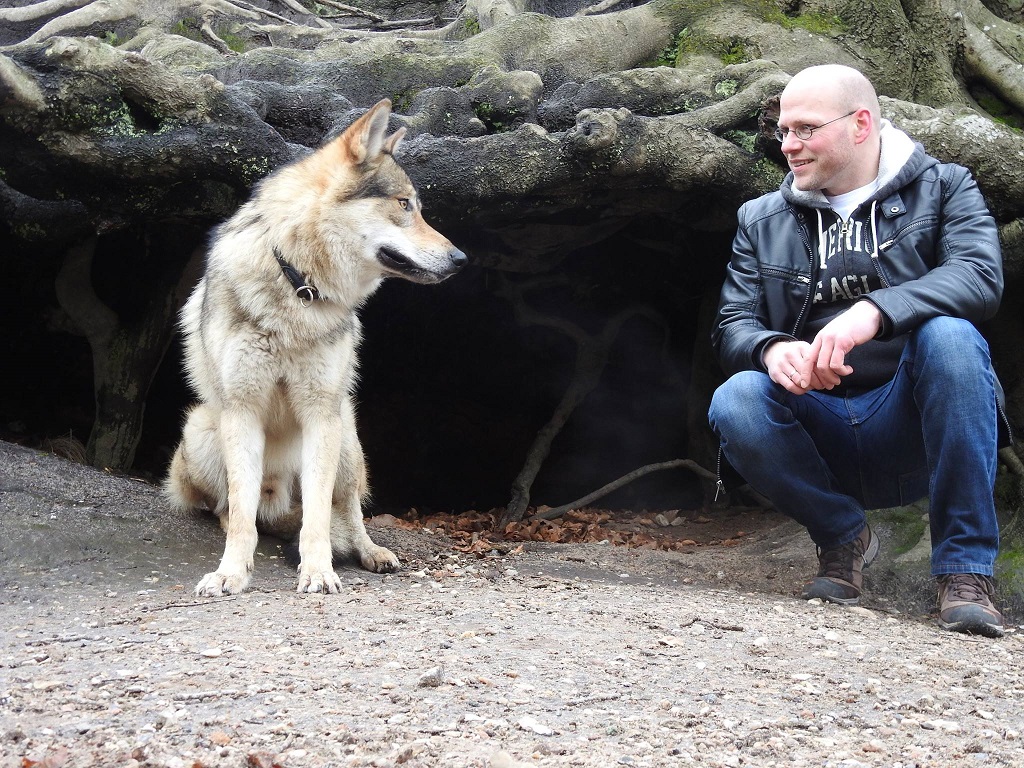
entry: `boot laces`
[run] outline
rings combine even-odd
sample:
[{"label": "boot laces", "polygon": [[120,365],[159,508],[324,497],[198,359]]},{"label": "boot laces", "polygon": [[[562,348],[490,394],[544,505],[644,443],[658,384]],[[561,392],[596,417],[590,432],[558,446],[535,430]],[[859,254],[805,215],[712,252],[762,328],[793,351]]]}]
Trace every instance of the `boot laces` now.
[{"label": "boot laces", "polygon": [[950,595],[958,601],[973,602],[986,602],[990,590],[988,580],[975,574],[953,574],[946,578],[946,587]]},{"label": "boot laces", "polygon": [[864,542],[859,537],[846,544],[832,549],[823,551],[819,548],[818,552],[820,568],[819,576],[843,579],[848,581],[852,576],[854,561],[859,557],[863,557],[864,551]]}]

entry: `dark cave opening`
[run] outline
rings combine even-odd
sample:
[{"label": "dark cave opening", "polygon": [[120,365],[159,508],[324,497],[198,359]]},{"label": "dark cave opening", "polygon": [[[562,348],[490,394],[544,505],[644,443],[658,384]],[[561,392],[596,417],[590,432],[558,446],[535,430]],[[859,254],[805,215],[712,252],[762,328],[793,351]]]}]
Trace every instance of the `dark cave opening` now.
[{"label": "dark cave opening", "polygon": [[[511,304],[496,292],[497,272],[473,264],[441,286],[419,286],[397,280],[387,281],[361,311],[364,330],[358,394],[359,432],[369,464],[375,511],[458,511],[504,506],[531,444],[561,398],[572,375],[576,350],[567,336],[548,327],[518,325]],[[697,337],[700,307],[708,290],[715,290],[728,254],[727,236],[675,231],[652,240],[650,222],[639,222],[610,239],[565,257],[553,271],[554,285],[528,294],[532,307],[597,334],[612,315],[630,306],[645,309],[625,322],[611,347],[599,381],[560,432],[533,485],[531,504],[558,505],[575,499],[646,463],[688,457],[687,401],[695,347],[708,341]],[[4,440],[43,447],[69,435],[85,443],[92,424],[91,354],[87,342],[63,325],[52,287],[54,269],[42,270],[22,253],[26,282],[7,286],[6,358],[12,362],[0,426]],[[146,420],[132,472],[155,482],[162,476],[178,438],[183,412],[192,398],[181,374],[181,349],[175,338],[154,380],[146,404]],[[601,507],[638,509],[697,508],[705,493],[696,476],[683,469],[651,474],[600,500]],[[59,266],[59,254],[48,255]]]}]

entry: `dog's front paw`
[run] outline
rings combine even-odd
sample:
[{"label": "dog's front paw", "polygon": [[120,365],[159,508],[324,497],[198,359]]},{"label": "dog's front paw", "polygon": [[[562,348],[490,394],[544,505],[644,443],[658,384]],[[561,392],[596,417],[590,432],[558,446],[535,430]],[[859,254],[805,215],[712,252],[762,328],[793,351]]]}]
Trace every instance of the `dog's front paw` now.
[{"label": "dog's front paw", "polygon": [[249,576],[248,572],[238,573],[233,573],[217,571],[205,575],[195,588],[194,594],[199,597],[214,597],[241,593],[248,586]]},{"label": "dog's front paw", "polygon": [[367,570],[378,573],[388,573],[397,571],[401,568],[398,558],[387,548],[376,545],[372,545],[362,550],[359,554],[362,566]]},{"label": "dog's front paw", "polygon": [[330,567],[324,568],[306,567],[300,564],[297,592],[304,593],[313,593],[336,594],[340,592],[342,584],[340,578]]}]

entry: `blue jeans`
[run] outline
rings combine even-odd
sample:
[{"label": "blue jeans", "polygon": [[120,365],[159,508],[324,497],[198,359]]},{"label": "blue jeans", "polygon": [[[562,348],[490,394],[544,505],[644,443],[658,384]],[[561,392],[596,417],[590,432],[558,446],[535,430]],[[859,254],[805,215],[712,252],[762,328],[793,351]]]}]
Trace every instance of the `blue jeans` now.
[{"label": "blue jeans", "polygon": [[714,394],[709,414],[710,424],[718,435],[724,456],[752,487],[770,499],[779,510],[803,524],[818,547],[830,549],[856,539],[866,520],[864,510],[903,505],[929,496],[933,575],[966,572],[991,576],[998,549],[998,528],[993,493],[997,463],[997,405],[994,374],[986,341],[970,322],[941,316],[924,323],[910,335],[894,379],[877,389],[834,395],[820,390],[794,396],[759,371],[743,371],[729,378]]}]

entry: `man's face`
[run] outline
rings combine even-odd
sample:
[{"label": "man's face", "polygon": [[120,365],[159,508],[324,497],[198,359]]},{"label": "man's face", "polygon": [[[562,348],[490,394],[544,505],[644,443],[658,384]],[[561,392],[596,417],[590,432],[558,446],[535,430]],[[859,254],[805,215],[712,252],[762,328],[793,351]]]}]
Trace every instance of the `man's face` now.
[{"label": "man's face", "polygon": [[[843,194],[861,185],[853,181],[858,178],[853,131],[853,116],[830,123],[814,131],[809,139],[801,140],[791,129],[782,143],[781,148],[794,175],[794,186],[801,191],[821,190],[828,195]],[[841,116],[845,111],[836,106],[831,100],[820,95],[821,89],[812,90],[804,86],[783,91],[780,103],[779,127],[784,130],[797,128],[821,126]]]}]

